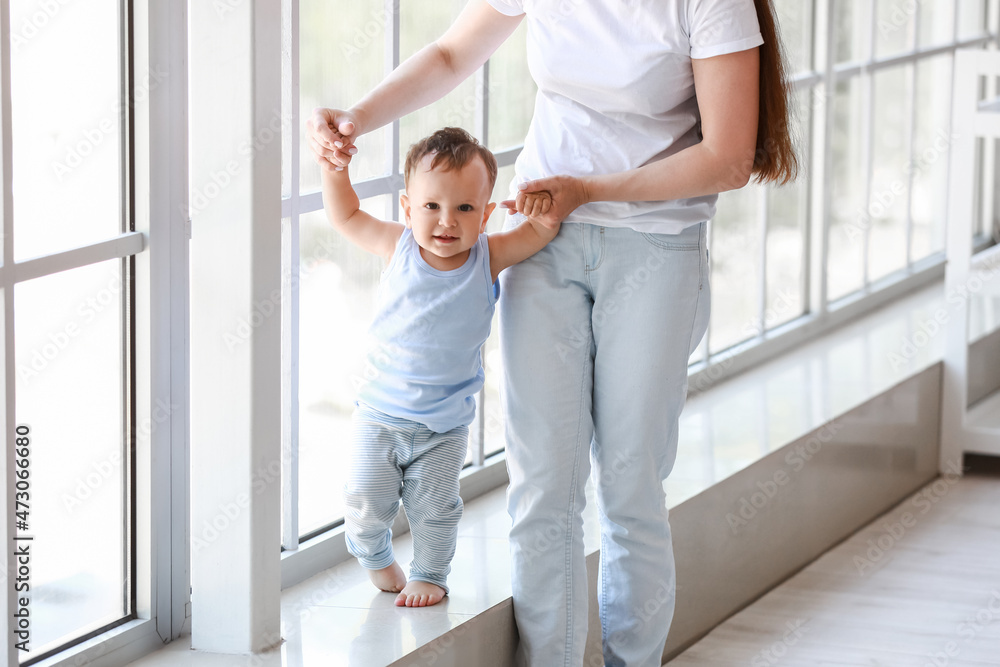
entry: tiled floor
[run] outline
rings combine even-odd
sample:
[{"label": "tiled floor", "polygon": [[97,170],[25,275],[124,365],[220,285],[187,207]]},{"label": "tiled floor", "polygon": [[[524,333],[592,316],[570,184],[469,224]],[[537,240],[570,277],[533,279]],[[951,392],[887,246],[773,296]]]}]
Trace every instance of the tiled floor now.
[{"label": "tiled floor", "polygon": [[795,667],[833,665],[882,665],[894,667],[980,667],[1000,664],[1000,467],[994,458],[991,472],[972,473],[960,478],[940,478],[819,558],[802,571],[714,629],[706,637],[667,664],[671,667],[728,667],[739,665]]},{"label": "tiled floor", "polygon": [[[912,334],[943,303],[940,286],[909,296],[878,313],[690,399],[682,419],[680,448],[676,466],[666,485],[669,506],[674,507],[839,414],[858,405],[940,359],[944,335],[934,336],[905,360],[895,355],[903,339]],[[193,666],[204,667],[289,667],[343,665],[374,667],[386,664],[510,596],[507,536],[509,525],[502,488],[469,503],[461,523],[459,543],[451,577],[452,592],[445,602],[433,608],[414,610],[393,608],[391,595],[377,593],[355,561],[346,562],[282,593],[282,645],[280,651],[258,656],[222,656],[189,650],[191,641],[186,637],[133,664],[137,667]],[[883,566],[908,554],[900,548],[860,581],[846,598],[834,600],[843,610],[857,606],[885,622],[899,603],[880,602],[867,580],[874,581]],[[873,632],[873,620],[858,627],[838,616],[830,629],[818,630],[818,623],[808,625],[811,636],[835,643],[836,632]],[[783,624],[809,614],[824,618],[813,606],[793,614],[788,606],[769,612]],[[591,501],[585,527],[588,550],[596,549],[595,510]],[[408,534],[395,540],[401,564],[406,567],[411,553]],[[676,664],[747,664],[763,647],[757,647],[733,663],[725,655],[716,662]],[[951,497],[976,497],[978,485],[974,482],[956,488]],[[944,588],[942,599],[954,585],[945,573],[930,580]],[[995,513],[993,519],[977,519],[999,532]],[[754,665],[778,665],[765,656]],[[828,664],[897,664],[877,661]],[[906,603],[897,615],[905,618],[911,607]],[[891,591],[894,584],[887,573],[885,591]],[[824,597],[802,594],[812,604]],[[911,534],[914,545],[920,544],[916,530]],[[756,633],[746,630],[742,642]],[[978,635],[982,640],[992,636],[984,631]],[[802,650],[813,644],[801,639]],[[968,647],[962,657],[974,655]],[[850,569],[851,562],[837,566]]]}]

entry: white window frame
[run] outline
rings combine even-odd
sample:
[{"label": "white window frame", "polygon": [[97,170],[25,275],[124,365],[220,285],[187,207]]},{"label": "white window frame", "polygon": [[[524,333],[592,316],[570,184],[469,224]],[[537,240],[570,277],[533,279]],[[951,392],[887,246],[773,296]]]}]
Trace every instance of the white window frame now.
[{"label": "white window frame", "polygon": [[[9,0],[0,0],[0,167],[3,210],[3,264],[0,268],[0,288],[3,298],[3,363],[5,372],[3,425],[7,446],[3,464],[6,487],[1,519],[8,546],[13,543],[14,527],[9,519],[13,505],[13,439],[17,416],[14,409],[14,285],[25,280],[117,258],[132,257],[134,339],[125,343],[133,345],[135,417],[131,438],[134,443],[134,618],[34,664],[43,667],[68,667],[83,664],[100,667],[125,664],[179,636],[187,623],[189,604],[189,555],[187,411],[187,188],[186,3],[167,0],[121,0],[126,25],[131,25],[131,59],[126,77],[135,93],[133,113],[123,132],[125,151],[130,151],[133,168],[126,186],[133,229],[107,240],[15,263],[13,256],[10,42]],[[11,639],[15,599],[11,567],[4,548],[6,643],[0,665],[17,666],[19,657]],[[144,84],[148,72],[168,73],[156,87]]]}]

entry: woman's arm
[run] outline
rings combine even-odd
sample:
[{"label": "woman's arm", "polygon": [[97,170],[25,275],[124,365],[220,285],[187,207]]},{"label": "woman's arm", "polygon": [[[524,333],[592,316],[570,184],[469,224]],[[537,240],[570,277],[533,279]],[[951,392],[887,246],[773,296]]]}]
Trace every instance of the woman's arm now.
[{"label": "woman's arm", "polygon": [[556,176],[522,184],[522,193],[548,189],[554,202],[545,219],[562,220],[578,206],[594,201],[654,201],[687,198],[741,188],[749,181],[754,160],[757,135],[759,58],[758,49],[754,49],[703,59],[692,60],[695,88],[701,117],[702,141],[661,160],[630,170],[611,174],[580,177]]},{"label": "woman's arm", "polygon": [[[306,123],[312,151],[337,166],[347,166],[351,157],[350,148],[355,137],[378,128],[404,115],[440,99],[479,68],[518,26],[523,16],[507,16],[497,11],[484,0],[471,0],[454,22],[439,39],[417,52],[393,71],[377,86],[348,110],[316,109]],[[338,139],[330,129],[331,125],[347,135],[347,143],[337,146]]]},{"label": "woman's arm", "polygon": [[669,200],[712,194],[743,187],[749,180],[754,160],[758,123],[758,94],[759,59],[758,48],[704,59],[692,60],[695,88],[701,119],[702,141],[669,157],[630,171],[607,175],[587,177],[587,189],[593,201],[638,201]]}]

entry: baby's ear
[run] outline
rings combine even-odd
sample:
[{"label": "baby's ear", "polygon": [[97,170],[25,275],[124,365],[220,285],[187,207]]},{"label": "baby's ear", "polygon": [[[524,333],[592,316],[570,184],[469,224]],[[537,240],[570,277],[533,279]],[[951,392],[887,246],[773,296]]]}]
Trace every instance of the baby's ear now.
[{"label": "baby's ear", "polygon": [[480,229],[480,233],[484,233],[488,223],[490,217],[496,206],[496,202],[491,202],[486,205],[484,212],[484,215]]},{"label": "baby's ear", "polygon": [[401,194],[399,199],[400,209],[403,219],[402,221],[407,228],[410,228],[410,203],[406,194]]}]

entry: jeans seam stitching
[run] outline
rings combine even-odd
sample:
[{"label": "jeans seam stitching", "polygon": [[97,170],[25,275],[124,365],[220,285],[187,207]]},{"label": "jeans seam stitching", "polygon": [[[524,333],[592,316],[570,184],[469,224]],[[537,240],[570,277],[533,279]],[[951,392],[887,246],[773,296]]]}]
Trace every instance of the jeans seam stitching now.
[{"label": "jeans seam stitching", "polygon": [[586,232],[587,225],[580,225],[581,235],[582,258],[584,266],[584,276],[588,290],[593,294],[594,288],[591,279],[591,272],[597,267],[591,267],[588,261],[588,250],[590,245],[587,241]]},{"label": "jeans seam stitching", "polygon": [[[607,571],[606,558],[599,557],[601,569],[601,595],[599,601],[599,614],[602,630],[602,648],[604,653],[607,653],[607,649],[610,639],[608,631],[606,608],[607,602]],[[602,528],[601,533],[601,556],[607,553],[604,530]]]},{"label": "jeans seam stitching", "polygon": [[[690,350],[693,340],[693,335],[695,328],[702,306],[702,293],[704,285],[705,267],[705,254],[699,253],[699,259],[698,276],[699,274],[698,288],[695,299],[695,305],[694,312],[690,321],[690,326],[688,334],[688,339],[689,343],[688,348]],[[684,385],[685,383],[684,397],[681,401],[686,400],[687,392],[687,380],[685,376]],[[679,429],[679,424],[673,428]],[[705,238],[703,233],[702,238]],[[671,471],[673,466],[671,464]]]},{"label": "jeans seam stitching", "polygon": [[[573,545],[575,501],[579,468],[580,447],[578,443],[575,448],[571,478],[570,493],[567,516],[566,547],[564,562],[567,571],[566,586],[566,641],[564,667],[572,667],[571,662],[573,642],[575,635],[572,613],[573,573],[573,556],[572,549]],[[580,384],[580,391],[577,433],[575,440],[579,443],[582,426],[585,376]],[[581,375],[586,375],[586,363],[584,362]]]},{"label": "jeans seam stitching", "polygon": [[603,264],[605,256],[605,229],[602,227],[599,228],[599,252],[598,257],[593,267],[588,270],[595,271]]},{"label": "jeans seam stitching", "polygon": [[662,248],[667,249],[685,251],[698,250],[701,246],[701,240],[691,243],[677,243],[665,242],[652,238],[650,234],[646,232],[642,232],[642,237],[651,245]]},{"label": "jeans seam stitching", "polygon": [[[705,228],[703,227],[700,235],[699,236],[698,248],[699,252],[699,294],[704,286],[704,277],[705,271],[703,271],[706,258],[707,247],[707,242]],[[698,311],[697,306],[695,315],[697,316]],[[699,305],[700,303],[700,293],[699,295]]]}]

